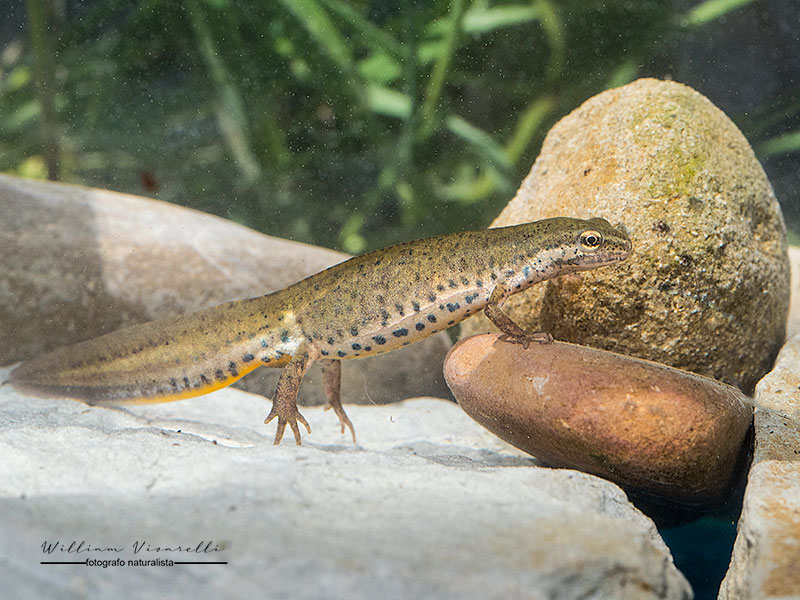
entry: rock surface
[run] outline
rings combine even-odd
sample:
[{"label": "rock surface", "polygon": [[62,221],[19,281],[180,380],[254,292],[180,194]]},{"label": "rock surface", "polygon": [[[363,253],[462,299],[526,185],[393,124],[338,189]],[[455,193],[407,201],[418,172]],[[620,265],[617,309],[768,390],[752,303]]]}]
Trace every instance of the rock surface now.
[{"label": "rock surface", "polygon": [[720,591],[720,600],[765,600],[800,597],[800,473],[800,336],[794,336],[783,348],[773,371],[760,381],[756,389],[756,402],[761,408],[755,410],[755,447],[730,567]]},{"label": "rock surface", "polygon": [[498,334],[485,334],[462,340],[451,349],[445,361],[445,377],[455,397],[466,413],[504,440],[552,465],[579,469],[637,489],[687,502],[714,502],[725,498],[751,421],[752,409],[739,389],[696,375],[653,363],[587,347],[563,343],[533,344],[526,350],[520,345],[498,341]]},{"label": "rock surface", "polygon": [[[133,324],[194,311],[228,301],[257,296],[279,289],[347,258],[344,254],[299,243],[273,238],[220,218],[154,200],[90,188],[0,176],[0,283],[0,366]],[[343,362],[343,401],[387,403],[415,395],[447,395],[447,389],[441,374],[441,363],[451,343],[443,332],[413,346],[388,355]],[[280,371],[262,367],[244,378],[236,385],[271,396]],[[300,403],[320,404],[325,401],[318,364],[308,374],[301,389]]]},{"label": "rock surface", "polygon": [[795,336],[800,333],[800,247],[794,246],[789,246],[789,254],[791,269],[791,283],[790,306],[787,321],[787,339]]},{"label": "rock surface", "polygon": [[[751,391],[757,380],[768,371],[782,342],[789,297],[789,274],[783,218],[770,185],[749,144],[732,122],[704,96],[685,86],[672,82],[645,79],[596,95],[552,128],[532,169],[517,194],[492,225],[508,225],[555,216],[602,217],[625,227],[633,242],[633,254],[625,263],[553,280],[511,297],[506,306],[514,319],[532,331],[549,331],[558,339],[620,352],[704,374]],[[464,335],[491,330],[488,322],[477,320],[464,326]]]},{"label": "rock surface", "polygon": [[[229,388],[192,401],[119,410],[101,409],[70,401],[27,398],[6,386],[0,387],[0,492],[0,575],[7,597],[120,599],[137,590],[138,596],[307,598],[481,598],[639,599],[692,597],[687,582],[676,569],[652,522],[635,509],[615,485],[575,471],[540,468],[475,424],[452,402],[421,398],[387,406],[349,406],[361,446],[355,446],[339,433],[334,416],[315,407],[303,410],[314,430],[303,447],[271,445],[273,429],[261,424],[267,403],[260,397]],[[87,559],[227,560],[227,565],[126,566],[40,565],[41,560],[82,560]],[[59,547],[45,556],[42,544],[60,542],[66,549],[73,540],[94,547],[120,549],[70,554]],[[146,547],[199,546],[220,549],[205,553],[147,551]],[[146,548],[135,555],[132,543],[139,541]]]}]

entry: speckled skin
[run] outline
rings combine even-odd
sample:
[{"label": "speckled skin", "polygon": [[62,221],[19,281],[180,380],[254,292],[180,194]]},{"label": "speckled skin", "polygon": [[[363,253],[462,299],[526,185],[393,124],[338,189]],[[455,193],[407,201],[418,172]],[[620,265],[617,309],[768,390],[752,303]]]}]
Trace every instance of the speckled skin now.
[{"label": "speckled skin", "polygon": [[323,360],[329,402],[344,426],[353,429],[339,402],[339,361],[387,352],[412,343],[448,327],[485,308],[487,316],[515,342],[543,341],[541,335],[529,336],[499,309],[508,296],[541,281],[566,273],[594,268],[626,259],[631,247],[629,237],[602,219],[553,218],[515,226],[441,236],[408,242],[352,258],[277,292],[261,297],[227,303],[191,314],[130,327],[37,357],[20,365],[11,374],[11,384],[34,393],[69,396],[92,403],[163,402],[200,395],[224,387],[259,366],[284,367],[267,422],[278,416],[277,444],[289,424],[297,442],[301,443],[297,420],[310,429],[295,404],[302,375],[315,360]]}]

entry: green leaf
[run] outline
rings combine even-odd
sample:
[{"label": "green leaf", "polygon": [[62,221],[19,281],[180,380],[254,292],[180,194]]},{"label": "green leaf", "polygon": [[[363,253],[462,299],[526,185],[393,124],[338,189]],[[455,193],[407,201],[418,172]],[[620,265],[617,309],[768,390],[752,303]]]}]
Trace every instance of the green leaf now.
[{"label": "green leaf", "polygon": [[[474,35],[479,35],[510,27],[532,22],[538,20],[541,15],[539,7],[528,5],[505,5],[493,7],[489,7],[475,2],[464,14],[462,29],[465,34]],[[451,27],[452,19],[448,16],[434,21],[425,29],[428,35],[439,37],[446,36]]]},{"label": "green leaf", "polygon": [[479,7],[476,5],[465,13],[463,24],[464,32],[471,35],[479,35],[505,28],[536,21],[540,16],[540,11],[537,6],[525,5],[507,5],[488,8]]},{"label": "green leaf", "polygon": [[367,102],[368,107],[374,112],[386,116],[393,117],[405,120],[411,116],[412,108],[411,98],[407,95],[384,86],[376,85],[369,85],[366,90]]},{"label": "green leaf", "polygon": [[623,86],[633,81],[636,77],[639,71],[639,60],[628,60],[619,65],[612,73],[606,83],[606,89],[610,89]]},{"label": "green leaf", "polygon": [[389,55],[385,53],[376,53],[359,62],[358,67],[358,71],[361,77],[368,81],[380,84],[385,84],[393,82],[403,75],[401,65]]}]

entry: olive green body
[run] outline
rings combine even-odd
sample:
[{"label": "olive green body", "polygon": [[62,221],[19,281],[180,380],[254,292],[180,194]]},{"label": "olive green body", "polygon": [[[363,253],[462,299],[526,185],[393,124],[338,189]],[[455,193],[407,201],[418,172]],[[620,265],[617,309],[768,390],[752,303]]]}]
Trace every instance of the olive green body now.
[{"label": "olive green body", "polygon": [[[12,384],[34,392],[64,395],[95,403],[129,401],[159,402],[199,395],[226,386],[260,365],[285,366],[301,345],[311,361],[321,359],[337,360],[364,357],[405,346],[446,328],[483,309],[492,296],[501,304],[506,297],[535,283],[567,272],[590,269],[625,259],[631,249],[628,237],[602,219],[555,218],[516,226],[451,234],[404,243],[355,257],[269,295],[224,304],[195,313],[130,327],[46,354],[21,364],[11,375]],[[599,247],[586,248],[586,231],[598,234]]]}]

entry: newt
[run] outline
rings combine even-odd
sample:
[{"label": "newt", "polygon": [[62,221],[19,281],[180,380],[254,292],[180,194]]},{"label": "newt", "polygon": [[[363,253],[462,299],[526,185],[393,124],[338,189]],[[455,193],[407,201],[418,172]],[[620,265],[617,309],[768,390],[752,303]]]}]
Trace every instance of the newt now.
[{"label": "newt", "polygon": [[311,427],[296,406],[301,380],[312,362],[322,361],[327,402],[338,417],[343,434],[347,426],[355,440],[355,431],[340,402],[340,360],[366,357],[404,347],[449,327],[482,310],[503,333],[506,340],[524,345],[553,341],[548,333],[527,333],[500,309],[508,297],[532,285],[569,272],[588,270],[627,259],[632,245],[627,235],[599,217],[587,220],[560,217],[500,228],[449,234],[406,242],[351,258],[276,292],[254,298],[229,302],[193,313],[131,326],[35,357],[20,364],[9,376],[12,386],[40,395],[64,396],[103,406],[131,402],[165,402],[198,396],[226,387],[259,366],[283,367],[265,424],[278,418],[274,444],[280,443],[288,424],[298,445],[302,444],[298,421],[311,433]]}]

